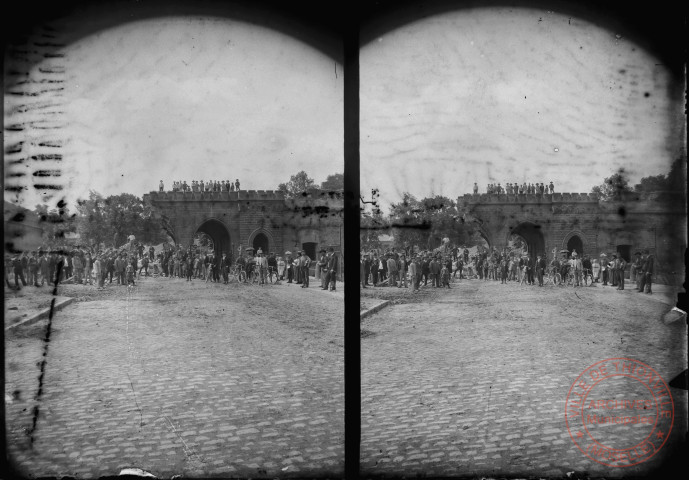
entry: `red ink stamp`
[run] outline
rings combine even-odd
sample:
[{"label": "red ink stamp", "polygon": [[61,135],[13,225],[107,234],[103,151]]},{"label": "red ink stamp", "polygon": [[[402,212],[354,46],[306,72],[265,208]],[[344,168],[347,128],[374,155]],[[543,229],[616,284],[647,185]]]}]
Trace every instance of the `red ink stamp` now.
[{"label": "red ink stamp", "polygon": [[670,434],[674,418],[674,404],[669,387],[656,371],[644,363],[628,358],[611,358],[596,363],[587,368],[573,383],[568,393],[565,408],[565,418],[570,437],[583,454],[600,464],[612,467],[626,467],[643,463],[653,456],[662,448]]}]

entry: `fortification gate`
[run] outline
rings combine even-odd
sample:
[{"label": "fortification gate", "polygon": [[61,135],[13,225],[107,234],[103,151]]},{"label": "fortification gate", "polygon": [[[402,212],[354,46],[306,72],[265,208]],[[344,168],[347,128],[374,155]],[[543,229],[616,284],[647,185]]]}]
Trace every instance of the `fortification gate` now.
[{"label": "fortification gate", "polygon": [[206,233],[212,238],[217,254],[226,253],[232,259],[236,259],[239,248],[260,247],[265,252],[283,253],[287,250],[305,250],[314,259],[318,250],[330,246],[342,253],[342,198],[340,193],[325,192],[296,199],[286,199],[280,191],[243,191],[225,192],[152,192],[144,195],[144,201],[149,203],[159,217],[163,227],[177,245],[189,246],[198,232]]},{"label": "fortification gate", "polygon": [[664,193],[650,194],[630,194],[608,202],[601,202],[596,194],[556,193],[511,195],[505,194],[468,194],[457,198],[458,209],[466,214],[467,220],[474,222],[491,247],[501,249],[506,246],[510,235],[517,234],[524,238],[532,254],[546,254],[550,259],[553,250],[572,249],[595,256],[602,252],[611,253],[620,252],[628,261],[633,255],[634,251],[647,248],[656,255],[661,266],[665,266],[668,273],[674,272],[683,274],[683,258],[686,245],[686,201],[683,196]]}]

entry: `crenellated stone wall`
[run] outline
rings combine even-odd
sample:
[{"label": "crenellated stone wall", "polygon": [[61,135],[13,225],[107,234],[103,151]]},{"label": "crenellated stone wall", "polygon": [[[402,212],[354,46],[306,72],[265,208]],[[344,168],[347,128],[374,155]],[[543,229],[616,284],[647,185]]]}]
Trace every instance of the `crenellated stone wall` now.
[{"label": "crenellated stone wall", "polygon": [[282,192],[257,190],[231,192],[151,192],[144,195],[144,201],[151,205],[169,234],[178,245],[189,246],[197,232],[203,231],[211,236],[231,258],[235,260],[241,244],[242,249],[251,246],[258,235],[263,235],[267,238],[269,250],[281,254],[288,250],[293,251],[308,247],[317,249],[331,247],[343,254],[343,200],[341,192],[322,192],[294,199],[287,199]]},{"label": "crenellated stone wall", "polygon": [[524,236],[532,249],[541,250],[533,253],[544,253],[550,258],[554,252],[566,249],[570,240],[575,236],[581,241],[583,252],[596,257],[601,253],[631,252],[648,249],[657,256],[659,268],[676,283],[684,273],[684,252],[686,248],[686,200],[682,195],[665,193],[631,193],[611,201],[600,201],[596,194],[585,193],[526,194],[518,195],[496,194],[469,194],[461,196],[457,199],[458,208],[468,221],[474,222],[490,245],[499,249],[507,245],[510,236],[514,233]]}]

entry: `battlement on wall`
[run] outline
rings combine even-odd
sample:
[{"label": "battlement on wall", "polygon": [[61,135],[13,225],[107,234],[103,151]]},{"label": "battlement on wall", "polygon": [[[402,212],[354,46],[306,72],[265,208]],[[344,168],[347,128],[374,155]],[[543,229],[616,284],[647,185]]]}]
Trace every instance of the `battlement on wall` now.
[{"label": "battlement on wall", "polygon": [[282,192],[271,190],[240,190],[238,191],[206,192],[159,192],[153,191],[144,195],[144,199],[153,202],[178,202],[182,201],[187,202],[216,201],[263,201],[267,200],[280,201],[286,200]]},{"label": "battlement on wall", "polygon": [[552,194],[466,194],[458,198],[458,203],[463,204],[515,204],[532,203],[536,204],[561,203],[565,202],[570,203],[598,203],[599,199],[597,194],[589,193],[554,193]]}]

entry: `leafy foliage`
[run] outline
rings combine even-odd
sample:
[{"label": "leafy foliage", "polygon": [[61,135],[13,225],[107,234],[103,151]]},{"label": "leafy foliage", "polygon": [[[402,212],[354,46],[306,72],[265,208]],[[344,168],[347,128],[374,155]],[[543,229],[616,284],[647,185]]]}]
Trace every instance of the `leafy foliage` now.
[{"label": "leafy foliage", "polygon": [[390,226],[389,222],[379,211],[367,212],[362,210],[360,218],[360,246],[362,250],[367,251],[375,249],[377,250],[382,248],[382,244],[378,236],[390,233]]},{"label": "leafy foliage", "polygon": [[670,171],[667,175],[660,175],[645,177],[641,179],[640,183],[634,186],[634,191],[638,193],[647,192],[670,192],[681,193],[685,191],[686,181],[684,167],[686,163],[682,158],[677,158],[671,166]]},{"label": "leafy foliage", "polygon": [[77,215],[70,213],[69,209],[64,201],[60,200],[54,209],[45,204],[36,205],[34,212],[38,217],[43,231],[43,238],[48,244],[59,243],[64,240],[66,233],[75,233],[77,229]]},{"label": "leafy foliage", "polygon": [[626,177],[625,169],[621,168],[618,171],[609,177],[605,178],[603,184],[592,187],[592,193],[596,193],[602,201],[606,201],[619,199],[626,193],[630,193],[633,191],[629,185],[629,181]]},{"label": "leafy foliage", "polygon": [[159,243],[166,240],[159,223],[154,217],[151,207],[134,195],[125,193],[105,198],[95,191],[90,191],[88,199],[81,202],[78,207],[80,215],[78,222],[78,230],[84,243],[97,246],[102,243],[108,246],[118,247],[126,243],[129,235],[134,235],[138,241],[146,243]]},{"label": "leafy foliage", "polygon": [[623,168],[609,177],[605,178],[602,184],[593,187],[592,192],[598,194],[602,201],[618,200],[628,193],[652,193],[650,192],[675,194],[684,192],[686,187],[685,160],[681,158],[677,158],[671,165],[670,172],[666,175],[661,174],[653,176],[643,177],[632,189]]},{"label": "leafy foliage", "polygon": [[415,246],[427,249],[431,249],[440,245],[443,238],[447,237],[455,245],[473,245],[476,231],[474,225],[464,221],[464,217],[460,214],[454,201],[446,197],[438,195],[417,200],[412,194],[404,193],[402,202],[391,205],[390,214],[390,222],[396,245],[405,249]]},{"label": "leafy foliage", "polygon": [[301,171],[291,176],[289,182],[278,184],[278,190],[284,193],[286,198],[293,198],[312,193],[318,189],[313,179],[309,177],[305,171]]},{"label": "leafy foliage", "polygon": [[341,173],[336,173],[328,176],[325,181],[321,183],[320,189],[326,191],[342,191],[344,188],[344,175]]}]

